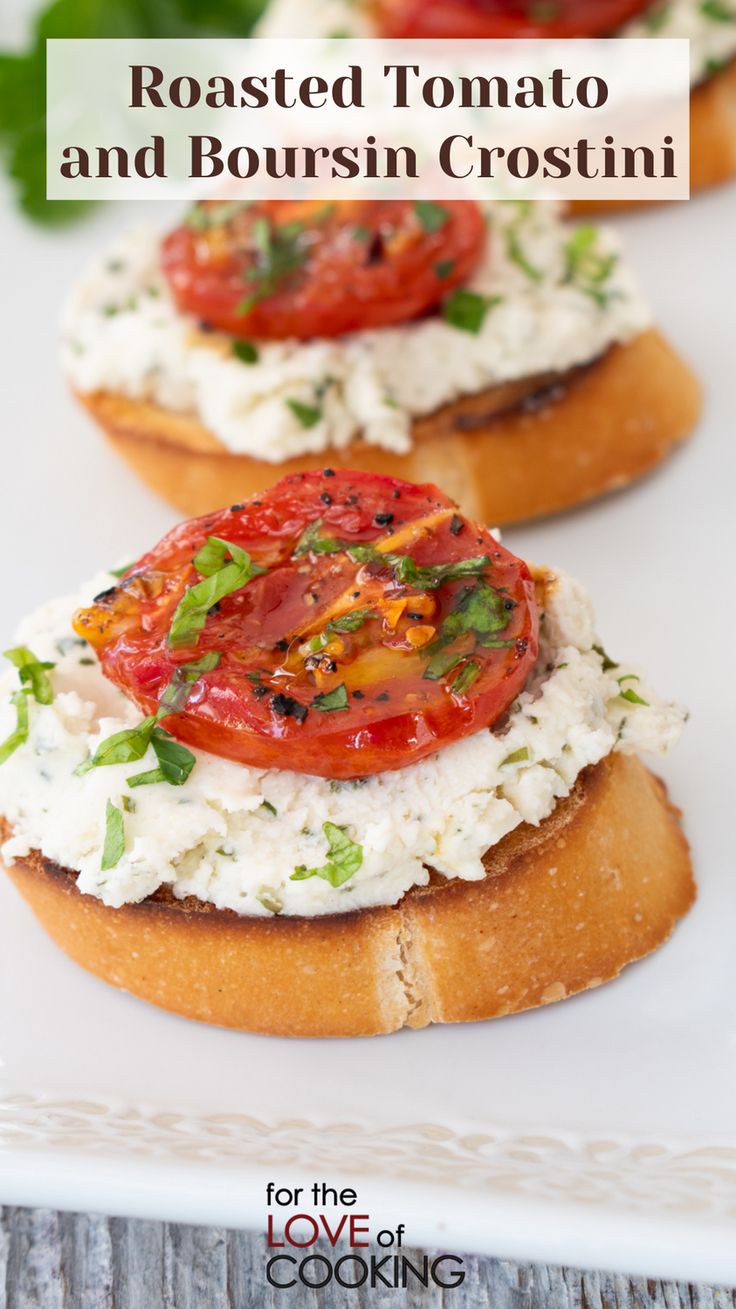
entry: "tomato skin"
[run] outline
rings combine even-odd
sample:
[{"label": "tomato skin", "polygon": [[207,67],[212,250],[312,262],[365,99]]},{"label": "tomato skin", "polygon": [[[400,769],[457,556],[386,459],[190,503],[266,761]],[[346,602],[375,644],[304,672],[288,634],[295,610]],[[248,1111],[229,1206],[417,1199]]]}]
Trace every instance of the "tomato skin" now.
[{"label": "tomato skin", "polygon": [[[196,680],[183,711],[163,719],[166,729],[184,743],[245,764],[348,779],[400,768],[500,719],[524,685],[537,656],[538,620],[533,581],[525,564],[506,551],[486,530],[461,517],[450,500],[431,485],[416,486],[370,473],[297,473],[251,501],[178,526],[131,568],[119,584],[76,615],[74,628],[96,648],[104,671],[146,714],[155,713],[178,666],[217,650],[221,662]],[[417,632],[439,632],[441,623],[474,588],[488,584],[504,610],[503,643],[491,648],[467,645],[470,634],[459,637],[461,669],[470,661],[480,669],[468,691],[454,691],[451,676],[428,680],[424,675],[430,655],[412,647]],[[209,537],[218,537],[245,550],[267,570],[221,602],[188,646],[172,648],[167,641],[172,615],[185,591],[202,579],[192,560]],[[402,582],[380,553],[391,545],[394,558],[405,553],[423,570],[471,562],[473,573],[432,586]],[[325,631],[328,618],[367,609],[371,615],[355,630],[336,637],[340,652],[305,654],[311,634]],[[294,552],[296,544],[309,527],[339,549],[332,553]],[[315,698],[344,689],[346,707],[324,712],[315,707]],[[344,544],[373,547],[368,561],[350,559]],[[322,658],[335,668],[316,667]]]},{"label": "tomato skin", "polygon": [[[443,201],[439,207],[448,217],[436,231],[425,230],[414,206],[408,201],[342,202],[327,206],[283,201],[255,203],[222,226],[203,232],[185,224],[175,229],[162,243],[162,264],[179,310],[235,337],[272,340],[332,337],[356,330],[380,327],[411,320],[436,305],[449,291],[466,280],[476,266],[487,238],[481,210],[471,201]],[[265,230],[278,242],[280,232],[290,233],[297,222],[303,229],[281,246],[281,272],[270,284],[259,270],[265,266],[253,245],[254,232],[262,242]]]},{"label": "tomato skin", "polygon": [[541,17],[544,6],[531,0],[376,0],[374,8],[381,35],[390,37],[481,39],[485,38],[588,37],[612,35],[632,17],[651,6],[653,0],[551,0],[547,17]]}]

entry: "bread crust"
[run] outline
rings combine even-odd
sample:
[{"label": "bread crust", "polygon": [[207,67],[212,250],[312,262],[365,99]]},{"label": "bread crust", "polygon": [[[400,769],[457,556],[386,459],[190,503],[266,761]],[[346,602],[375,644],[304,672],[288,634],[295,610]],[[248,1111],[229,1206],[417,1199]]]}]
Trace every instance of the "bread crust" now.
[{"label": "bread crust", "polygon": [[374,1035],[436,1022],[465,1022],[505,1015],[554,1001],[614,978],[624,966],[660,946],[692,904],[695,892],[688,846],[662,783],[635,757],[614,754],[581,775],[573,791],[538,828],[522,825],[486,854],[486,878],[475,883],[432,876],[427,888],[413,888],[398,904],[331,916],[252,918],[189,899],[178,901],[165,889],[140,904],[113,909],[76,889],[75,876],[35,852],[7,867],[9,875],[55,942],[75,961],[104,980],[168,1010],[207,1023],[280,1036],[311,1037]]},{"label": "bread crust", "polygon": [[[691,193],[724,184],[736,177],[736,59],[732,59],[726,66],[693,89],[690,107],[690,181]],[[572,214],[596,213],[656,202],[576,200],[571,202],[569,207]]]},{"label": "bread crust", "polygon": [[197,419],[166,411],[155,405],[102,391],[78,396],[103,429],[113,446],[154,490],[188,516],[206,513],[216,506],[246,499],[285,475],[329,465],[365,469],[420,483],[428,481],[440,485],[471,516],[485,522],[508,523],[552,513],[621,487],[650,470],[690,433],[700,413],[700,387],[694,375],[657,331],[649,330],[627,344],[613,347],[594,363],[564,375],[548,375],[498,387],[448,405],[414,424],[412,450],[400,456],[357,440],[341,451],[332,450],[275,464],[228,452]]}]

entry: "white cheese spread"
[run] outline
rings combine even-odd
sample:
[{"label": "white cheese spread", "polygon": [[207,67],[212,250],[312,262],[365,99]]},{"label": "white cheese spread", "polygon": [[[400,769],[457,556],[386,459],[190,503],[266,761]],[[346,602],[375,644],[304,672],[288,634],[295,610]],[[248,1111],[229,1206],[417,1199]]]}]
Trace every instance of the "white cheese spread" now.
[{"label": "white cheese spread", "polygon": [[[276,463],[304,454],[345,447],[356,438],[401,454],[411,449],[411,419],[431,413],[444,404],[502,383],[549,372],[563,372],[595,358],[616,342],[627,341],[650,325],[650,314],[630,270],[618,257],[595,295],[569,273],[567,247],[574,229],[562,222],[555,204],[488,203],[488,252],[467,286],[491,303],[478,334],[456,328],[439,315],[396,327],[358,332],[334,339],[257,343],[258,359],[249,365],[234,356],[230,337],[199,332],[196,320],[177,312],[160,269],[158,235],[134,230],[113,248],[79,284],[67,307],[63,327],[63,366],[73,386],[84,394],[102,390],[154,402],[168,410],[194,414],[228,450]],[[612,233],[600,230],[595,253],[619,255]],[[308,427],[299,419],[299,405],[312,411]]]},{"label": "white cheese spread", "polygon": [[[691,78],[694,83],[700,82],[736,55],[736,3],[732,0],[655,0],[640,16],[627,24],[616,34],[625,37],[660,37],[689,39],[691,43]],[[366,8],[353,0],[273,0],[258,28],[258,35],[265,37],[326,36],[367,37],[376,33]]]},{"label": "white cheese spread", "polygon": [[[244,914],[317,915],[397,902],[410,887],[427,883],[429,865],[448,878],[482,879],[484,852],[522,822],[539,824],[570,791],[580,771],[615,751],[665,753],[681,733],[683,709],[660,701],[628,665],[605,669],[596,649],[591,605],[580,585],[561,574],[548,583],[540,657],[528,688],[515,701],[502,731],[483,730],[401,770],[346,784],[287,771],[253,769],[199,751],[189,780],[179,788],[163,782],[129,790],[125,778],[157,764],[151,752],[138,763],[97,767],[78,777],[74,771],[109,735],[140,722],[140,713],[103,675],[89,648],[69,635],[70,613],[113,580],[104,574],[79,597],[54,601],[24,622],[18,637],[40,659],[52,660],[53,703],[43,706],[29,698],[29,736],[0,767],[0,811],[13,829],[1,852],[7,863],[39,848],[48,858],[79,873],[78,888],[112,906],[141,901],[164,884],[179,898],[189,895]],[[362,850],[362,866],[338,889],[318,876],[291,881],[295,868],[324,866],[327,853],[326,820],[341,827]],[[126,849],[114,868],[100,871],[108,800],[122,813]],[[18,688],[18,673],[10,668],[0,679],[0,742],[13,731],[17,719],[10,698]],[[622,697],[621,691],[632,693],[642,704]]]}]

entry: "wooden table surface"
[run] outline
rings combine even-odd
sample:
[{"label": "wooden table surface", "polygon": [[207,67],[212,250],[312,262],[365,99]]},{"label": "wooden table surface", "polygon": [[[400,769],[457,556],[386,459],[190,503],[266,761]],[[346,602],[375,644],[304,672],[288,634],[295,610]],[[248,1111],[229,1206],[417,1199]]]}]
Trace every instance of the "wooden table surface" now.
[{"label": "wooden table surface", "polygon": [[391,1309],[400,1306],[410,1309],[736,1309],[736,1291],[534,1265],[522,1265],[486,1258],[464,1257],[465,1283],[457,1289],[366,1290],[276,1291],[265,1282],[265,1238],[251,1233],[38,1210],[0,1208],[0,1309],[241,1309],[265,1309],[290,1303],[294,1309]]}]

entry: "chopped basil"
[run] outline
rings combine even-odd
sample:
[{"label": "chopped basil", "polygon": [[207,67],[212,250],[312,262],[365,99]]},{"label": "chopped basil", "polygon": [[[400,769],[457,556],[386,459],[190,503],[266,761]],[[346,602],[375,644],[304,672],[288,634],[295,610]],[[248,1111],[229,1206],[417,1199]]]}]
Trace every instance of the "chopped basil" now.
[{"label": "chopped basil", "polygon": [[704,16],[717,22],[726,23],[732,23],[736,18],[736,10],[721,0],[701,0],[700,11]]},{"label": "chopped basil", "polygon": [[634,674],[626,674],[618,679],[619,685],[619,696],[630,703],[647,706],[649,702],[639,696],[637,692],[632,688],[621,689],[623,681],[640,681],[638,675]]},{"label": "chopped basil", "polygon": [[132,562],[121,567],[114,569],[109,569],[108,571],[110,575],[116,578],[122,578],[133,566]]},{"label": "chopped basil", "polygon": [[[513,641],[500,641],[494,635],[508,626],[509,614],[502,594],[481,578],[475,586],[463,589],[455,598],[453,608],[441,623],[437,637],[426,649],[429,659],[423,674],[424,679],[439,680],[446,676],[467,657],[467,650],[450,652],[447,648],[460,638],[472,635],[475,639],[475,645],[487,648],[513,645]],[[475,679],[457,684],[463,676],[462,671],[452,688],[461,692],[467,689]]]},{"label": "chopped basil", "polygon": [[600,307],[604,307],[608,302],[611,293],[603,288],[611,274],[618,260],[617,253],[604,254],[596,248],[599,238],[598,228],[588,225],[581,225],[574,233],[565,246],[566,268],[565,281],[593,299]]},{"label": "chopped basil", "polygon": [[29,723],[29,714],[27,694],[23,690],[19,690],[11,698],[11,702],[16,710],[16,726],[13,732],[0,745],[0,765],[4,763],[14,752],[20,746],[28,739]]},{"label": "chopped basil", "polygon": [[529,757],[529,752],[528,747],[521,747],[507,756],[501,763],[501,767],[517,763],[528,761]]},{"label": "chopped basil", "polygon": [[414,203],[414,212],[422,228],[429,234],[433,234],[446,225],[450,218],[448,210],[433,201],[419,200]]},{"label": "chopped basil", "polygon": [[121,799],[123,811],[127,813],[134,813],[136,810],[136,805],[134,799],[126,794],[124,794]]},{"label": "chopped basil", "polygon": [[347,834],[346,829],[326,820],[321,827],[328,843],[327,862],[320,867],[308,868],[303,865],[298,866],[291,875],[290,880],[304,880],[316,876],[328,881],[335,888],[340,887],[358,871],[363,861],[363,851],[361,846],[353,842]]},{"label": "chopped basil", "polygon": [[348,709],[348,696],[345,684],[341,684],[331,692],[320,694],[315,697],[312,702],[312,707],[323,712]]},{"label": "chopped basil", "polygon": [[608,671],[614,668],[618,667],[618,665],[615,661],[611,660],[602,646],[598,644],[594,644],[592,648],[598,654],[602,661],[602,667],[603,671]]},{"label": "chopped basil", "polygon": [[277,810],[275,806],[268,800],[264,799],[261,803],[260,807],[266,809],[272,816],[277,817]]},{"label": "chopped basil", "polygon": [[5,651],[4,656],[15,666],[18,671],[21,683],[27,688],[37,702],[44,705],[52,704],[53,698],[53,688],[46,672],[56,666],[53,662],[41,662],[26,646],[20,646]]},{"label": "chopped basil", "polygon": [[372,239],[373,233],[369,228],[359,225],[354,228],[352,233],[353,239],[361,243],[367,243]]},{"label": "chopped basil", "polygon": [[472,334],[478,334],[490,309],[501,302],[502,296],[487,296],[461,288],[452,293],[443,304],[443,317],[451,326]]},{"label": "chopped basil", "polygon": [[457,676],[452,683],[452,691],[456,694],[463,694],[470,688],[480,675],[481,669],[481,665],[476,661],[470,661],[462,668]]},{"label": "chopped basil", "polygon": [[233,201],[231,202],[224,202],[214,207],[205,207],[201,205],[195,205],[185,216],[184,223],[196,230],[205,231],[225,225],[240,213],[250,207],[252,201]]},{"label": "chopped basil", "polygon": [[247,315],[255,305],[275,292],[286,279],[308,260],[308,247],[304,240],[304,225],[298,222],[279,225],[271,224],[266,217],[258,217],[253,224],[251,235],[258,254],[256,263],[247,270],[245,278],[253,284],[252,292],[236,306],[236,314]]},{"label": "chopped basil", "polygon": [[633,704],[648,706],[649,702],[648,702],[637,694],[632,688],[627,688],[619,692],[620,697]]},{"label": "chopped basil", "polygon": [[123,812],[119,809],[108,799],[106,806],[106,822],[104,843],[100,867],[101,872],[114,868],[119,862],[125,851],[125,836]]},{"label": "chopped basil", "polygon": [[159,719],[167,715],[180,713],[185,706],[195,683],[204,672],[212,671],[219,665],[222,656],[219,652],[213,651],[203,655],[200,659],[187,662],[177,667],[169,684],[162,695],[157,716]]},{"label": "chopped basil", "polygon": [[306,527],[300,536],[293,552],[293,557],[299,557],[307,553],[337,553],[346,550],[345,543],[333,538],[321,537],[322,519],[316,519]]},{"label": "chopped basil", "polygon": [[285,403],[303,427],[309,429],[318,424],[322,418],[322,411],[318,408],[303,403],[294,399],[286,399]]},{"label": "chopped basil", "polygon": [[447,582],[464,577],[477,575],[490,565],[490,558],[485,555],[438,565],[424,566],[418,564],[411,556],[394,554],[380,551],[369,544],[355,544],[343,543],[342,547],[354,561],[361,563],[377,563],[392,570],[396,581],[400,584],[413,586],[418,589],[435,589]]},{"label": "chopped basil", "polygon": [[452,273],[455,267],[455,260],[445,260],[439,262],[435,267],[435,273],[440,280],[446,280]]},{"label": "chopped basil", "polygon": [[232,344],[232,352],[238,360],[246,364],[251,365],[257,363],[259,359],[259,352],[256,346],[252,342],[245,340],[235,340]]},{"label": "chopped basil", "polygon": [[449,674],[465,658],[464,654],[445,650],[441,644],[435,643],[436,651],[430,657],[423,674],[423,679],[436,681],[440,680]]},{"label": "chopped basil", "polygon": [[155,782],[164,781],[171,785],[180,786],[186,782],[194,767],[196,759],[192,752],[175,740],[158,725],[151,735],[151,744],[158,760],[159,768],[127,778],[128,785],[132,787],[150,784]]},{"label": "chopped basil", "polygon": [[[256,576],[265,573],[265,569],[253,563],[248,553],[239,547],[219,538],[209,537],[207,543],[195,557],[194,564],[198,571],[204,575],[204,580],[194,585],[187,590],[180,601],[174,614],[168,636],[168,643],[174,647],[194,643],[205,624],[209,610],[225,597],[242,588]],[[224,562],[229,553],[232,562]]]},{"label": "chopped basil", "polygon": [[93,756],[79,765],[75,772],[76,776],[82,776],[96,767],[135,762],[144,756],[149,746],[157,720],[155,716],[148,716],[134,728],[126,729],[114,734],[102,742]]},{"label": "chopped basil", "polygon": [[324,648],[334,634],[351,633],[358,630],[367,620],[380,616],[368,607],[354,610],[328,621],[324,631],[311,638],[309,643],[310,649],[315,652]]},{"label": "chopped basil", "polygon": [[519,218],[505,230],[505,239],[507,258],[522,271],[529,280],[539,284],[543,279],[543,273],[529,261],[524,252],[519,235],[519,224],[526,212],[522,210]]}]

